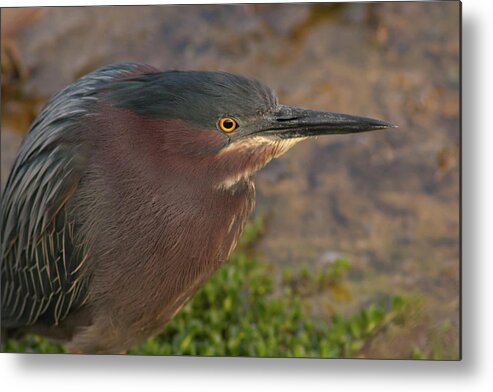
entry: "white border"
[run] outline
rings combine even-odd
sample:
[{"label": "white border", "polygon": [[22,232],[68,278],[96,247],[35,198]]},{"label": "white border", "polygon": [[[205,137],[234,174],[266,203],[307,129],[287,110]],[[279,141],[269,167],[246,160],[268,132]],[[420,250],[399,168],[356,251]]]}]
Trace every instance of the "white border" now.
[{"label": "white border", "polygon": [[[130,357],[27,355],[0,355],[0,388],[4,391],[105,391],[253,391],[258,390],[281,391],[399,391],[489,391],[493,385],[492,305],[493,263],[490,228],[493,221],[493,169],[493,129],[491,115],[493,104],[491,100],[493,64],[492,57],[493,30],[491,1],[465,0],[463,4],[464,36],[463,43],[463,244],[463,362],[427,362],[405,361],[258,359],[236,358]],[[158,1],[39,1],[0,0],[0,6],[146,4],[163,4]],[[185,1],[181,3],[204,3],[197,1]]]}]

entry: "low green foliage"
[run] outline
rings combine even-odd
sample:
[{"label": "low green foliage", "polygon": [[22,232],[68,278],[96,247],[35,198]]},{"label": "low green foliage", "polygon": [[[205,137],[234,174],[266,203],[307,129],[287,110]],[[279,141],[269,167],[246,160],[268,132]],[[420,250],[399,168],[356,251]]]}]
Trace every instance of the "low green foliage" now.
[{"label": "low green foliage", "polygon": [[8,340],[2,348],[1,352],[30,353],[66,353],[67,351],[63,344],[53,342],[39,336],[31,335],[19,340]]},{"label": "low green foliage", "polygon": [[[148,340],[130,350],[129,354],[156,355],[250,356],[289,357],[356,357],[363,347],[381,330],[398,319],[405,306],[405,301],[398,296],[385,305],[372,304],[350,317],[345,318],[338,314],[327,317],[313,318],[307,315],[301,294],[307,292],[309,286],[314,290],[337,283],[349,267],[349,261],[339,260],[324,269],[313,272],[304,267],[300,271],[288,270],[284,271],[280,289],[274,289],[273,271],[270,265],[256,261],[249,250],[252,244],[262,232],[262,220],[257,220],[246,229],[238,251],[231,258],[196,294],[159,336]],[[12,352],[26,351],[31,352],[64,352],[64,347],[38,337],[29,337],[19,342],[8,341],[4,350]]]}]

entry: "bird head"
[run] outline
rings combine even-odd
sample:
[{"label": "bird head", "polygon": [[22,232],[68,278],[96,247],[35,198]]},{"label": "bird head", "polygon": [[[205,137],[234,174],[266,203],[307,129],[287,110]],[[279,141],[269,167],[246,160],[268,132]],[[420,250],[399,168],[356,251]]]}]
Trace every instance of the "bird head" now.
[{"label": "bird head", "polygon": [[144,146],[147,156],[154,157],[182,176],[207,177],[216,187],[228,189],[249,178],[272,159],[284,153],[301,140],[320,135],[356,133],[395,127],[390,123],[370,118],[280,105],[273,91],[256,80],[233,74],[223,72],[169,71],[143,74],[116,81],[105,92],[103,101],[119,114],[111,117],[124,121],[127,129],[133,128],[136,137],[131,143],[137,149]]}]

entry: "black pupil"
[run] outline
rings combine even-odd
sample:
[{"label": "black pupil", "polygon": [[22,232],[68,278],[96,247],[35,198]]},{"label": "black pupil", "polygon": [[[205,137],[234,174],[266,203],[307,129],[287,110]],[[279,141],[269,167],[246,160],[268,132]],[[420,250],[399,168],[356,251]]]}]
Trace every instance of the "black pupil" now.
[{"label": "black pupil", "polygon": [[225,120],[223,123],[224,128],[230,130],[228,129],[232,129],[234,126],[234,122],[231,120]]}]

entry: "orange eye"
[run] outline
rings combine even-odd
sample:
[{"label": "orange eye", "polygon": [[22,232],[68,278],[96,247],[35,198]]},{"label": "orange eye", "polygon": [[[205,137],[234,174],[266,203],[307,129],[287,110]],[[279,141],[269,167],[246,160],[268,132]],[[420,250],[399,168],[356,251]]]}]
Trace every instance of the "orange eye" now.
[{"label": "orange eye", "polygon": [[218,124],[220,129],[224,132],[225,132],[229,133],[233,131],[238,127],[238,123],[237,122],[234,118],[228,117],[223,117],[225,118],[221,118]]}]

